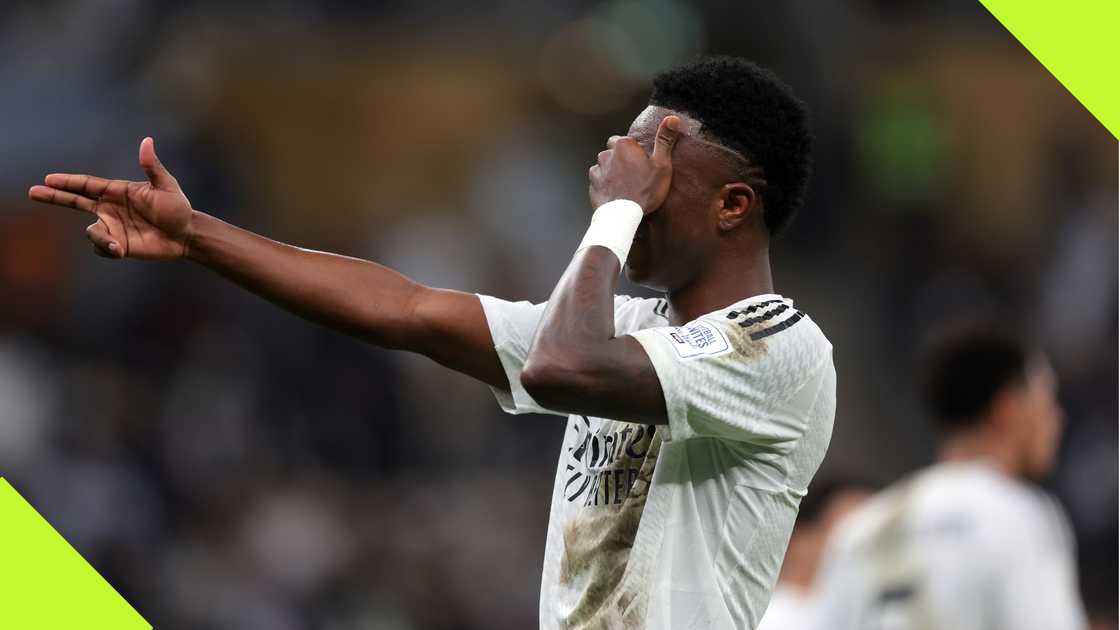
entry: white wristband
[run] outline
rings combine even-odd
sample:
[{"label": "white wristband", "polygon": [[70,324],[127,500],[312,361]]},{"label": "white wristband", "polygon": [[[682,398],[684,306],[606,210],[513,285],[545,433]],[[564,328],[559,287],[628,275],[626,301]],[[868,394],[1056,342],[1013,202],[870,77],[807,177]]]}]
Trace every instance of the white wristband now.
[{"label": "white wristband", "polygon": [[641,206],[635,202],[627,199],[618,199],[603,204],[594,211],[589,228],[576,251],[580,251],[591,246],[598,245],[610,249],[620,260],[620,269],[624,267],[637,229],[644,215]]}]

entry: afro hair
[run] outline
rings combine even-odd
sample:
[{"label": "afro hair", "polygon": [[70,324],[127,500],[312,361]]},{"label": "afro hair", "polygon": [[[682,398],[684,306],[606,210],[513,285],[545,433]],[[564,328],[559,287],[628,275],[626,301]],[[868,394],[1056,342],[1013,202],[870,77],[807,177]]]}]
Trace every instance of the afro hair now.
[{"label": "afro hair", "polygon": [[774,73],[744,59],[729,57],[708,57],[665,71],[654,78],[650,104],[686,114],[698,120],[706,138],[736,150],[747,158],[753,166],[760,167],[765,184],[760,192],[766,225],[771,235],[777,236],[789,225],[803,202],[810,172],[811,135],[809,130],[807,108]]}]

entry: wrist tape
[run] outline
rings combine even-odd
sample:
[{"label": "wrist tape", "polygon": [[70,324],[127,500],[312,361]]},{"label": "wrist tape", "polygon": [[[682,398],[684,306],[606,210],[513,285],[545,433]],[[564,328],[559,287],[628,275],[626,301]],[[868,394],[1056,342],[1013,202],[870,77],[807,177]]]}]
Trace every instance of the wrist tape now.
[{"label": "wrist tape", "polygon": [[588,247],[597,245],[609,248],[620,260],[620,269],[624,267],[637,229],[644,215],[642,208],[636,202],[625,199],[618,199],[603,204],[594,211],[589,228],[576,251],[580,251]]}]

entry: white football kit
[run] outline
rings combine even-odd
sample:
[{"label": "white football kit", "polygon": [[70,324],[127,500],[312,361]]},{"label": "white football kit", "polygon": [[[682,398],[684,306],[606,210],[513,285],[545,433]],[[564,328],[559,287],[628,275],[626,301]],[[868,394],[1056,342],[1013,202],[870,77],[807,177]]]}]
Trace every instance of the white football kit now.
[{"label": "white football kit", "polygon": [[[831,435],[835,406],[835,378],[831,346],[816,324],[779,295],[757,295],[677,327],[667,325],[665,300],[615,297],[615,332],[634,336],[647,352],[664,391],[669,423],[660,427],[571,414],[557,467],[542,577],[540,625],[543,630],[587,628],[636,628],[654,630],[753,630],[766,607],[781,564],[801,498],[824,455]],[[480,296],[496,349],[510,384],[510,391],[493,390],[503,409],[511,413],[555,413],[538,406],[520,384],[520,373],[545,306]]]},{"label": "white football kit", "polygon": [[756,630],[808,630],[813,622],[812,599],[811,594],[786,586],[779,582],[775,587],[768,606]]},{"label": "white football kit", "polygon": [[895,484],[865,504],[839,527],[822,563],[822,573],[817,581],[817,619],[814,627],[821,630],[1081,630],[1087,626],[1077,588],[1072,536],[1064,515],[1054,500],[1035,488],[1006,476],[986,461],[939,464]]}]

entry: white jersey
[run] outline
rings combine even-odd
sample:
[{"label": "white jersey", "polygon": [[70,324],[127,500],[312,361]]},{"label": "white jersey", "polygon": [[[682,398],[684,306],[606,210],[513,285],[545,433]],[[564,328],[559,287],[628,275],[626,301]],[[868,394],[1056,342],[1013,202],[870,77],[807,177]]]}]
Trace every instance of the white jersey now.
[{"label": "white jersey", "polygon": [[[615,335],[633,335],[647,352],[664,391],[669,423],[658,427],[595,417],[569,415],[555,480],[542,579],[540,625],[543,630],[587,628],[639,628],[653,630],[692,630],[753,629],[764,611],[780,568],[800,501],[829,444],[835,407],[835,379],[831,346],[815,323],[779,295],[760,295],[734,304],[677,328],[667,325],[665,300],[615,298]],[[494,390],[501,406],[510,413],[553,413],[536,404],[519,382],[521,370],[545,306],[480,297],[511,391]]]},{"label": "white jersey", "polygon": [[774,590],[767,608],[756,630],[808,630],[813,622],[812,598],[810,594],[802,591],[784,586],[780,581]]},{"label": "white jersey", "polygon": [[817,629],[839,630],[1080,630],[1087,626],[1077,589],[1072,538],[1066,519],[1057,504],[1041,491],[1004,475],[988,462],[940,463],[892,486],[865,504],[839,527],[822,564],[822,573],[818,579]]}]

